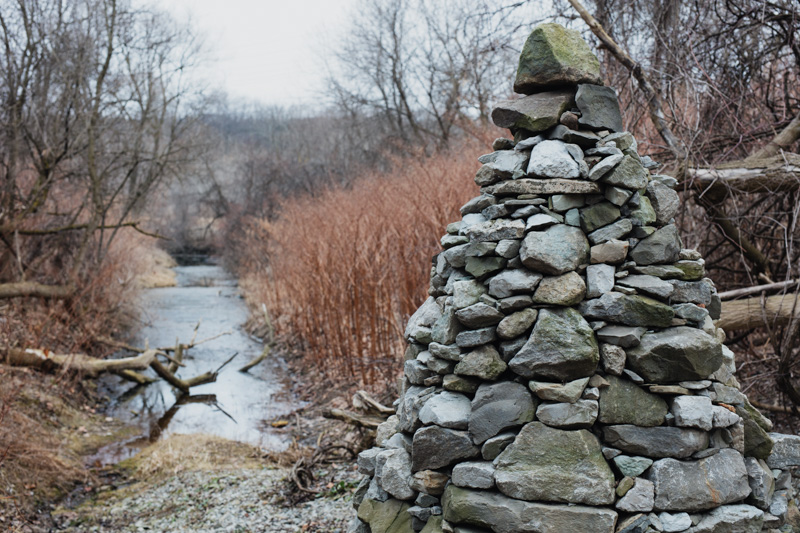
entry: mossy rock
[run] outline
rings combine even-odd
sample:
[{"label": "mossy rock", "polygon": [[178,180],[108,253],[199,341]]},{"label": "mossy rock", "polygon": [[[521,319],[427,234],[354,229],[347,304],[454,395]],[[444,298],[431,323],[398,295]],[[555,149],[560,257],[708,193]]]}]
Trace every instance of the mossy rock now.
[{"label": "mossy rock", "polygon": [[582,38],[577,30],[569,30],[556,23],[546,23],[536,27],[526,40],[520,58],[514,88],[516,93],[529,94],[547,88],[587,83],[603,85],[599,62],[587,43]]}]

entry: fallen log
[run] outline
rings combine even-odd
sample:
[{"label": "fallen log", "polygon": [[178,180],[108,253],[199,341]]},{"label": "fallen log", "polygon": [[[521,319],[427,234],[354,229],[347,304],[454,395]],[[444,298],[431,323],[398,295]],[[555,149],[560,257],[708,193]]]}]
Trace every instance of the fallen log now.
[{"label": "fallen log", "polygon": [[384,420],[384,418],[370,415],[363,415],[340,409],[331,409],[323,411],[322,416],[329,419],[336,419],[358,427],[375,430]]},{"label": "fallen log", "polygon": [[718,165],[712,168],[686,168],[686,177],[689,185],[701,191],[701,196],[709,196],[714,201],[719,201],[727,197],[730,191],[742,193],[771,193],[797,190],[800,186],[800,154],[785,153],[778,155],[756,160],[747,160],[735,161]]},{"label": "fallen log", "polygon": [[390,416],[395,414],[395,409],[381,404],[373,398],[365,391],[359,390],[354,395],[352,399],[352,403],[355,408],[366,412],[370,414],[375,414],[378,416]]},{"label": "fallen log", "polygon": [[722,302],[721,318],[716,322],[717,326],[727,331],[752,329],[760,327],[773,327],[786,325],[794,318],[800,315],[800,296],[795,293],[776,295],[763,298],[757,297]]},{"label": "fallen log", "polygon": [[25,366],[45,370],[49,370],[55,367],[82,372],[91,376],[95,376],[104,372],[119,372],[129,370],[145,370],[156,360],[157,350],[146,350],[138,356],[120,359],[97,359],[81,354],[55,354],[46,350],[10,348],[5,350],[4,362],[11,366]]},{"label": "fallen log", "polygon": [[732,300],[740,297],[786,289],[790,288],[798,284],[798,280],[790,280],[786,281],[755,286],[732,290],[720,293],[718,295],[722,301]]},{"label": "fallen log", "polygon": [[72,285],[47,285],[34,282],[15,282],[0,284],[0,299],[6,299],[22,297],[37,297],[47,299],[70,299],[76,292],[76,288]]}]

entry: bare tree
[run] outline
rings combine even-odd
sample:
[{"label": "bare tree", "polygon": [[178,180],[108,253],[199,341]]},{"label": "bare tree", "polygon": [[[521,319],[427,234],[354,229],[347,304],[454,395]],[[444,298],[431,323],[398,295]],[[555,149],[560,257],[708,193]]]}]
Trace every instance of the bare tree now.
[{"label": "bare tree", "polygon": [[21,237],[31,241],[51,238],[69,241],[60,260],[69,266],[67,283],[75,283],[101,260],[121,227],[139,227],[129,218],[145,205],[150,192],[190,157],[194,105],[201,101],[185,76],[197,56],[198,46],[192,34],[160,13],[137,7],[125,0],[79,0],[67,3],[54,0],[17,0],[0,10],[0,39],[3,67],[0,77],[0,113],[3,125],[0,142],[0,238],[5,249],[0,252],[0,278],[8,282],[23,281],[37,273],[36,244],[20,243]]}]

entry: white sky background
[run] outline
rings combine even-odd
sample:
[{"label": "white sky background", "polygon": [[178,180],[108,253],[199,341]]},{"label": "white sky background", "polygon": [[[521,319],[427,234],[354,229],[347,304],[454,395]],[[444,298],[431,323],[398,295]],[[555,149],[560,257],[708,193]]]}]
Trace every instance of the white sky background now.
[{"label": "white sky background", "polygon": [[324,66],[325,48],[334,44],[346,25],[346,15],[356,0],[155,0],[157,6],[168,11],[180,22],[190,21],[192,27],[204,37],[206,50],[210,57],[209,68],[200,72],[200,76],[210,82],[210,89],[220,88],[230,96],[232,103],[241,100],[288,106],[318,102],[324,89],[325,70]]}]

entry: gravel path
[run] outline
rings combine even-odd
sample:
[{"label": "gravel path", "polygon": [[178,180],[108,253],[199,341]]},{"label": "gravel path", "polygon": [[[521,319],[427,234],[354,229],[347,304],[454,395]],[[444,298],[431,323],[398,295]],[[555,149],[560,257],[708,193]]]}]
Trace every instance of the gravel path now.
[{"label": "gravel path", "polygon": [[175,475],[158,482],[145,484],[139,483],[114,491],[108,491],[73,511],[64,513],[60,518],[62,525],[58,530],[71,533],[86,532],[191,532],[195,533],[228,532],[291,533],[296,532],[345,533],[347,524],[354,514],[351,505],[352,491],[347,490],[335,496],[326,496],[292,507],[283,506],[279,487],[283,486],[283,478],[289,473],[284,469],[265,469],[258,470],[250,469],[218,472],[188,472]]}]

